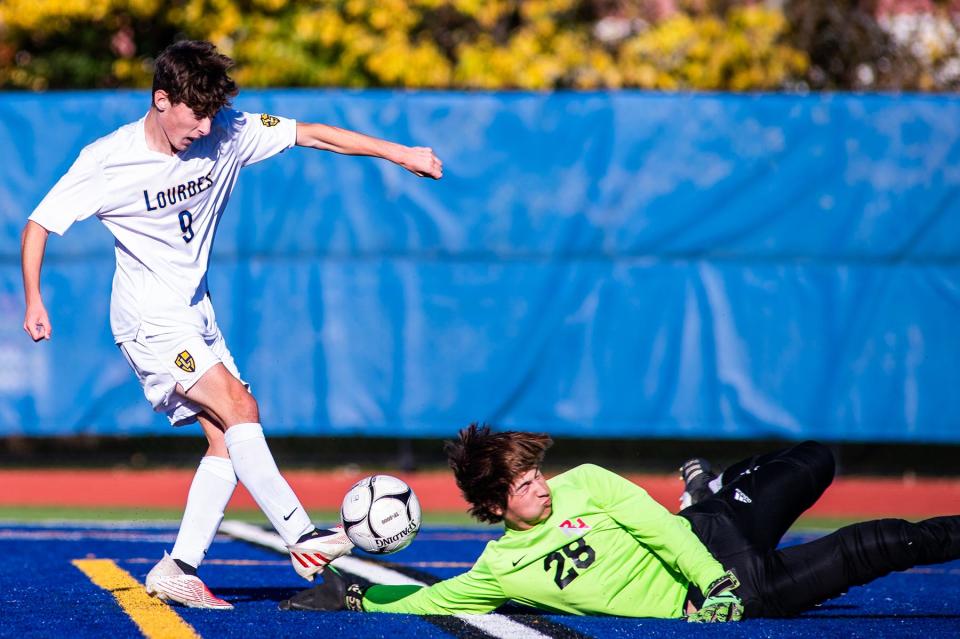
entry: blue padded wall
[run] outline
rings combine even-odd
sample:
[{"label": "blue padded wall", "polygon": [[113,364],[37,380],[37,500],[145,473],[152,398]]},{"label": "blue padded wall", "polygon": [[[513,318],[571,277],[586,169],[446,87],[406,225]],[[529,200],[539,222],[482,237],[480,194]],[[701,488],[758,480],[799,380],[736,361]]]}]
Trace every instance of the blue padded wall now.
[{"label": "blue padded wall", "polygon": [[[267,430],[274,434],[448,436],[471,420],[575,436],[778,437],[841,440],[960,441],[960,340],[956,336],[960,313],[960,100],[948,97],[888,96],[669,95],[638,93],[476,94],[296,90],[241,93],[237,107],[343,126],[406,143],[432,146],[446,163],[443,181],[422,180],[386,162],[297,149],[245,170],[218,233],[210,279],[219,321],[244,377],[253,385]],[[139,91],[0,95],[0,146],[8,154],[0,180],[0,434],[161,434],[174,432],[148,405],[109,333],[107,308],[113,268],[112,238],[96,220],[84,221],[50,242],[42,285],[56,334],[51,342],[34,345],[23,332],[18,238],[26,217],[85,144],[143,113],[149,97]]]}]

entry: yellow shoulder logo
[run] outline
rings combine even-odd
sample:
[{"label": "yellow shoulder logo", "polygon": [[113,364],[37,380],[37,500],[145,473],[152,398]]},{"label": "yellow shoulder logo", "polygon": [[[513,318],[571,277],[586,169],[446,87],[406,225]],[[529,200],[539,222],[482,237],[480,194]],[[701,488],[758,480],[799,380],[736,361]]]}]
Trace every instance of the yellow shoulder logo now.
[{"label": "yellow shoulder logo", "polygon": [[185,350],[177,355],[175,362],[178,367],[186,372],[191,373],[195,371],[195,362],[192,356],[188,351]]},{"label": "yellow shoulder logo", "polygon": [[262,125],[266,127],[272,127],[277,125],[281,121],[277,117],[265,113],[260,116]]}]

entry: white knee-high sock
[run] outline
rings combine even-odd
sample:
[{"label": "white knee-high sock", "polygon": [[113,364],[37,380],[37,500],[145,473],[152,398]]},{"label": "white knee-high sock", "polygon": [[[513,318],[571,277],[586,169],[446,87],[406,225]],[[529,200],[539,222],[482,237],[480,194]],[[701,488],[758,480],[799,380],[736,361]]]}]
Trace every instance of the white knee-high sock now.
[{"label": "white knee-high sock", "polygon": [[184,513],[171,556],[197,568],[200,565],[222,521],[225,509],[236,487],[237,479],[230,460],[222,457],[206,456],[201,461],[190,487]]},{"label": "white knee-high sock", "polygon": [[237,476],[250,493],[258,505],[287,545],[295,544],[300,537],[314,528],[300,501],[280,473],[265,440],[261,425],[257,423],[244,423],[231,426],[225,431],[225,440]]}]

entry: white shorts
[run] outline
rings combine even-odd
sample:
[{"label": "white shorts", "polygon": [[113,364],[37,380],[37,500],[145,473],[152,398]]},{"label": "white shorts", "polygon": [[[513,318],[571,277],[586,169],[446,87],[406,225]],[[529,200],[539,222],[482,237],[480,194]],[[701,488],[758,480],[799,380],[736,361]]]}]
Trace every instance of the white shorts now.
[{"label": "white shorts", "polygon": [[182,329],[172,328],[168,322],[161,328],[144,321],[135,339],[118,345],[140,381],[147,399],[156,411],[165,413],[172,424],[178,426],[193,423],[203,408],[176,391],[178,383],[185,391],[190,389],[207,371],[221,362],[231,374],[249,388],[242,378],[214,319],[212,307],[208,301],[183,310],[185,315]]}]

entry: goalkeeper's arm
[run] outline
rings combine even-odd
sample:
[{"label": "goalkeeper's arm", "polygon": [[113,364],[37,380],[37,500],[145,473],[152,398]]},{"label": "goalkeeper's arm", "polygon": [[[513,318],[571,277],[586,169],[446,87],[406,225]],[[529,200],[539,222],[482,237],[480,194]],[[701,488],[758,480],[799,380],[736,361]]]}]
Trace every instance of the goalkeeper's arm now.
[{"label": "goalkeeper's arm", "polygon": [[[289,599],[281,602],[278,606],[284,610],[332,611],[346,610],[364,611],[363,599],[371,584],[363,580],[344,575],[329,565],[323,573],[323,583],[298,593]],[[381,603],[399,601],[421,589],[421,586],[387,586],[377,585],[378,599]]]},{"label": "goalkeeper's arm", "polygon": [[329,569],[324,574],[324,583],[300,593],[280,604],[281,609],[318,610],[341,610],[346,609],[398,613],[443,615],[462,614],[483,614],[492,611],[506,602],[507,598],[496,580],[485,570],[483,562],[478,561],[472,570],[453,578],[442,581],[429,587],[371,584]]}]

